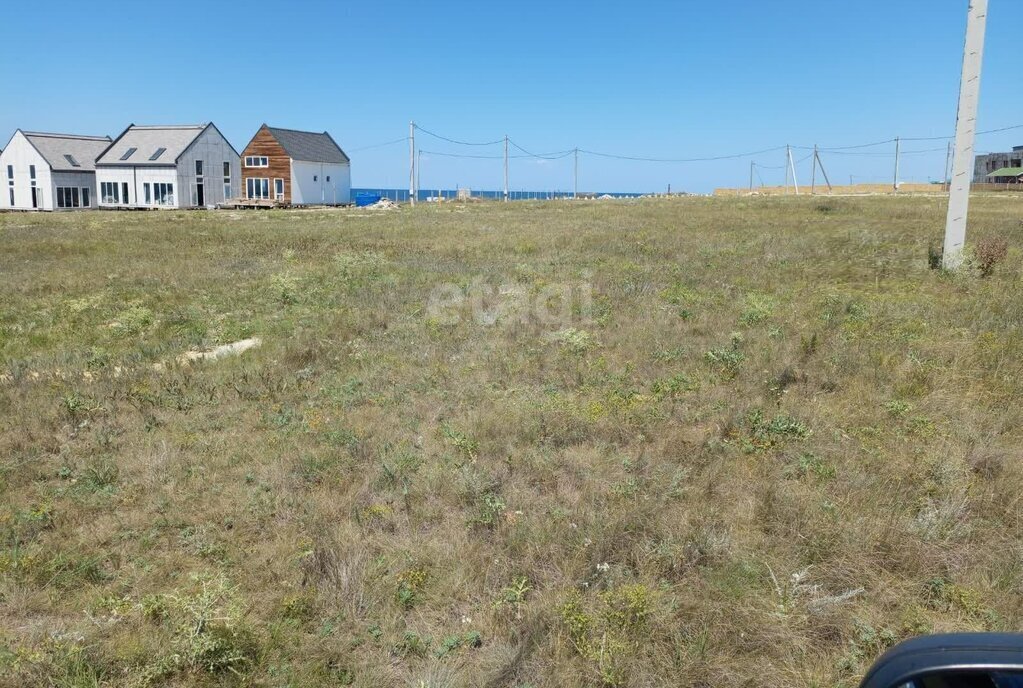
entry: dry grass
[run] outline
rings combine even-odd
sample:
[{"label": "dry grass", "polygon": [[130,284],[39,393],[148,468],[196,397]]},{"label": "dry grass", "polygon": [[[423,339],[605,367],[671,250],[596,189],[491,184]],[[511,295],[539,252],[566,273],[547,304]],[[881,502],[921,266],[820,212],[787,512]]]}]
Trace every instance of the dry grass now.
[{"label": "dry grass", "polygon": [[[974,200],[971,236],[1008,239],[1009,258],[987,279],[928,270],[927,250],[944,225],[941,199],[689,199],[632,202],[453,205],[392,213],[304,212],[0,215],[0,684],[6,685],[705,686],[849,686],[887,645],[912,634],[951,629],[1019,629],[1023,620],[1023,544],[1021,540],[1021,205],[1006,197]],[[185,367],[174,362],[181,352],[251,337],[264,345],[239,357]],[[474,319],[469,305],[438,307],[468,290],[485,317]]]}]

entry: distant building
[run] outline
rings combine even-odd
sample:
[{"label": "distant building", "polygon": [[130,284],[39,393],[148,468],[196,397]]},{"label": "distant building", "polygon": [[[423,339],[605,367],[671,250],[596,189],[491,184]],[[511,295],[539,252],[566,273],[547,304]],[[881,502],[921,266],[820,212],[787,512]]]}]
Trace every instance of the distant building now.
[{"label": "distant building", "polygon": [[242,152],[242,193],[244,199],[274,201],[289,205],[347,204],[351,202],[351,184],[350,159],[327,132],[317,133],[270,127],[264,123]]},{"label": "distant building", "polygon": [[6,184],[0,200],[0,208],[27,210],[60,210],[95,207],[96,203],[96,185],[95,160],[112,143],[108,136],[89,136],[21,131],[17,130],[0,155],[0,173]]},{"label": "distant building", "polygon": [[974,183],[1007,183],[1018,182],[1023,175],[1023,146],[1015,146],[1011,152],[1001,153],[990,153],[976,156],[975,161]]},{"label": "distant building", "polygon": [[113,208],[192,208],[213,207],[233,197],[238,187],[240,168],[239,155],[217,128],[211,124],[168,126],[139,126],[132,124],[112,143],[95,163],[100,207]]}]

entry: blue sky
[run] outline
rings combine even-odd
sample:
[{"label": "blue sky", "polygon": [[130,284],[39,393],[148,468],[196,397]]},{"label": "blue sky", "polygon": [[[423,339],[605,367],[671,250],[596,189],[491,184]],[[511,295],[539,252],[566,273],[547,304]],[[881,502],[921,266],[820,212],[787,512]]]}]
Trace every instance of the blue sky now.
[{"label": "blue sky", "polygon": [[[463,140],[490,141],[507,135],[531,152],[578,148],[645,157],[702,157],[756,150],[784,144],[837,146],[902,137],[944,136],[953,133],[967,0],[752,0],[607,3],[363,2],[124,2],[109,0],[101,4],[7,2],[0,27],[1,139],[17,128],[116,135],[128,123],[187,123],[213,120],[240,151],[260,124],[331,132],[352,157],[354,186],[407,186],[407,145],[362,148],[406,136],[410,119],[437,133]],[[748,183],[749,159],[683,164],[626,162],[581,154],[580,190],[707,190]],[[1018,28],[1023,25],[1023,2],[991,0],[981,102],[980,129],[1023,124]],[[440,157],[435,152],[501,155],[501,147],[465,149],[421,135],[423,188],[498,188],[502,183],[502,161]],[[512,189],[571,189],[572,158],[559,160],[512,159]],[[866,150],[879,155],[824,155],[832,181],[891,180],[891,147]],[[907,154],[901,164],[903,181],[942,177],[944,152]],[[780,182],[783,151],[756,157],[765,183]],[[1023,144],[1023,129],[980,138],[978,151]],[[908,152],[943,146],[940,141],[903,144]],[[798,170],[803,182],[809,175],[809,161]]]}]

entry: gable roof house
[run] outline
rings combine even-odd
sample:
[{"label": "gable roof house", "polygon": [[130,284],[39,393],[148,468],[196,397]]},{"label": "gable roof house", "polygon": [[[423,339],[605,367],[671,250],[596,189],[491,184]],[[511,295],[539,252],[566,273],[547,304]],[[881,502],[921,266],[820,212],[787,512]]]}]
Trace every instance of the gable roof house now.
[{"label": "gable roof house", "polygon": [[266,200],[291,205],[307,205],[312,204],[340,205],[351,203],[351,186],[350,159],[327,132],[317,133],[270,127],[264,123],[242,152],[242,198],[254,201]]},{"label": "gable roof house", "polygon": [[231,198],[238,187],[239,175],[239,155],[217,128],[211,123],[195,125],[148,126],[131,125],[111,144],[96,162],[99,207],[111,208],[191,208],[214,207]]},{"label": "gable roof house", "polygon": [[90,136],[22,131],[18,129],[0,155],[0,172],[5,188],[0,197],[0,209],[37,210],[60,210],[95,207],[96,189],[95,161],[111,142],[109,136]]}]

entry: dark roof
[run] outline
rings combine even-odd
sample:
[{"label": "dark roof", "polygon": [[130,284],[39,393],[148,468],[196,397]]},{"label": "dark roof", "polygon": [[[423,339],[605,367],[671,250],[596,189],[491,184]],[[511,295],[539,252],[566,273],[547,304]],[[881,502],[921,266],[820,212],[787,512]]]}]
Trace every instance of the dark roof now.
[{"label": "dark roof", "polygon": [[269,131],[292,159],[300,161],[341,164],[351,162],[348,157],[327,132],[317,133],[292,130],[266,126]]}]

